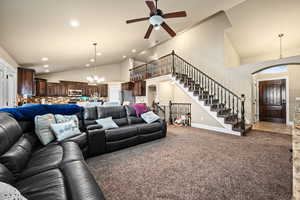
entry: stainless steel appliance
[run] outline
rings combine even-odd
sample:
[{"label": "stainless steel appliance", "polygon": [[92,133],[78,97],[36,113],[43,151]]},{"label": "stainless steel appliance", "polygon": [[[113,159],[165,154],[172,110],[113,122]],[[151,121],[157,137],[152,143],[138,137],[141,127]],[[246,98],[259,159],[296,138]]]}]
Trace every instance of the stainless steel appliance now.
[{"label": "stainless steel appliance", "polygon": [[76,97],[82,96],[83,95],[83,91],[81,90],[70,90],[72,89],[68,90],[68,96],[73,97],[75,96]]}]

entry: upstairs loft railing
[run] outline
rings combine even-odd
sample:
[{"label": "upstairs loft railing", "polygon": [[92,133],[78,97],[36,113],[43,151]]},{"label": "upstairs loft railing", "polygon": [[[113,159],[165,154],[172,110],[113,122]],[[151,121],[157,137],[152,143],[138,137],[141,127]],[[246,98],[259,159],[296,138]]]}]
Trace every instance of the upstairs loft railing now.
[{"label": "upstairs loft railing", "polygon": [[143,65],[134,68],[130,70],[130,77],[131,81],[136,81],[148,79],[156,77],[170,74],[181,77],[185,83],[191,83],[189,86],[191,91],[198,91],[198,94],[201,95],[205,94],[207,98],[205,104],[214,105],[216,101],[216,112],[220,109],[229,111],[230,117],[233,119],[230,121],[235,121],[240,127],[245,132],[245,108],[244,110],[245,94],[240,96],[236,94],[197,68],[172,51],[173,52],[160,58]]}]

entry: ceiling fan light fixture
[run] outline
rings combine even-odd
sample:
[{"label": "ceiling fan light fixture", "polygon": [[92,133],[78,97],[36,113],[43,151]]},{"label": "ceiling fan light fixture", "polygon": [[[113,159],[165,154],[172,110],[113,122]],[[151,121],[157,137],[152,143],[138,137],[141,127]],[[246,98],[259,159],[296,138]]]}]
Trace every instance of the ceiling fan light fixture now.
[{"label": "ceiling fan light fixture", "polygon": [[155,25],[154,28],[156,31],[160,30],[160,25]]},{"label": "ceiling fan light fixture", "polygon": [[152,24],[154,27],[159,26],[164,22],[164,21],[163,17],[159,15],[153,15],[154,16],[150,17],[149,21],[151,25]]}]

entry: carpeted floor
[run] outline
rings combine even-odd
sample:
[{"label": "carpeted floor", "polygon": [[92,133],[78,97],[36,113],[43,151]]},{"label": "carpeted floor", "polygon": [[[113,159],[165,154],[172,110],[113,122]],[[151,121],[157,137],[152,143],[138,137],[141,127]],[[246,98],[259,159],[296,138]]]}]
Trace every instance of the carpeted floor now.
[{"label": "carpeted floor", "polygon": [[169,127],[168,134],[166,138],[89,159],[88,164],[98,183],[102,188],[107,200],[230,200],[290,200],[292,192],[292,165],[289,160],[291,156],[289,149],[291,145],[291,136],[287,135],[265,133],[252,131],[245,137],[240,137],[216,133],[201,129]]}]

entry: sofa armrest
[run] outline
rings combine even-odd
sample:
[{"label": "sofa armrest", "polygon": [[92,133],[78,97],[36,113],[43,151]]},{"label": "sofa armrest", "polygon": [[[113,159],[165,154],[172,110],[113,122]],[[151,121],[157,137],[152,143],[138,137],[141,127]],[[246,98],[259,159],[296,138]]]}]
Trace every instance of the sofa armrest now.
[{"label": "sofa armrest", "polygon": [[87,126],[87,130],[91,130],[100,129],[104,128],[100,125],[98,124],[94,125],[91,125]]},{"label": "sofa armrest", "polygon": [[101,125],[91,125],[87,127],[88,147],[88,156],[96,156],[105,153],[106,149],[106,142],[105,131],[102,127]]},{"label": "sofa armrest", "polygon": [[166,137],[167,129],[167,124],[165,120],[160,119],[160,120],[157,121],[161,124],[163,135],[163,137]]}]

